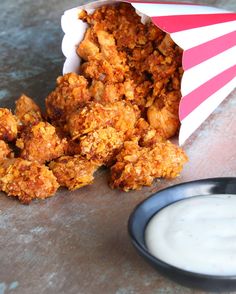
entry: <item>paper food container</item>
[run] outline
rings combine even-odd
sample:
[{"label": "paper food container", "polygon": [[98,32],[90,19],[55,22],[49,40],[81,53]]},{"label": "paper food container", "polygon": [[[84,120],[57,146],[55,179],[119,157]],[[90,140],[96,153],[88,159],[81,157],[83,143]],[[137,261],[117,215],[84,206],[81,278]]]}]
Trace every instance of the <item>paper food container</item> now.
[{"label": "paper food container", "polygon": [[[142,23],[151,20],[157,26],[164,31],[170,34],[175,43],[184,49],[182,63],[184,71],[181,83],[181,91],[182,97],[179,109],[179,117],[181,124],[179,135],[179,144],[182,145],[190,136],[215,109],[230,93],[236,86],[236,13],[212,7],[186,3],[174,2],[155,2],[123,1],[129,3],[135,8],[137,13],[142,17]],[[110,4],[117,3],[117,1],[102,0],[94,2],[65,11],[61,21],[62,28],[65,34],[62,43],[62,51],[66,58],[63,69],[63,74],[70,72],[78,72],[80,61],[79,57],[76,53],[76,46],[83,40],[84,34],[87,28],[87,24],[77,18],[82,9],[86,9],[90,13],[100,6]]]}]

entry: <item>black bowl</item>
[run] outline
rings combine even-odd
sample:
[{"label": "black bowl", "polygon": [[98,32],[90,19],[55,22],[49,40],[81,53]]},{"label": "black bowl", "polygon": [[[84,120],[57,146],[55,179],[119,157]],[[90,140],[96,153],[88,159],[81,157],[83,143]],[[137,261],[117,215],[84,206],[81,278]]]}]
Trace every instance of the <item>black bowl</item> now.
[{"label": "black bowl", "polygon": [[128,230],[133,244],[141,255],[157,269],[161,273],[175,281],[185,286],[193,288],[198,288],[209,291],[218,291],[216,292],[235,290],[236,288],[236,274],[233,276],[220,276],[194,273],[189,271],[183,270],[162,261],[152,255],[148,250],[145,243],[145,230],[148,223],[154,214],[166,206],[179,200],[199,195],[222,194],[236,194],[236,178],[212,178],[210,179],[205,179],[179,184],[159,191],[145,200],[134,209],[129,219],[128,226]]}]

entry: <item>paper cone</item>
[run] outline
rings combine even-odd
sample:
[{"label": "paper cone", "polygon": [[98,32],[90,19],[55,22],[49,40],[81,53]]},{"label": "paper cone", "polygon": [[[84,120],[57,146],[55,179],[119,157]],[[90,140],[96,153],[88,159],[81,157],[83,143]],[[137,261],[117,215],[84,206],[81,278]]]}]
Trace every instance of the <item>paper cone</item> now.
[{"label": "paper cone", "polygon": [[[123,1],[130,3],[135,8],[137,13],[142,17],[142,22],[145,22],[147,18],[152,20],[154,24],[164,31],[170,34],[175,43],[184,50],[182,63],[184,71],[183,77],[181,83],[181,89],[182,97],[179,109],[179,116],[181,124],[179,135],[179,144],[182,145],[201,124],[229,94],[236,86],[236,13],[212,7],[199,5],[174,2],[151,2]],[[80,59],[76,52],[76,46],[82,41],[85,32],[87,28],[87,24],[78,19],[79,12],[85,8],[90,14],[97,8],[103,5],[116,3],[117,1],[104,0],[90,3],[86,5],[65,11],[61,20],[62,28],[65,34],[62,43],[62,51],[66,58],[63,69],[63,74],[70,72],[78,72],[80,63]]]}]

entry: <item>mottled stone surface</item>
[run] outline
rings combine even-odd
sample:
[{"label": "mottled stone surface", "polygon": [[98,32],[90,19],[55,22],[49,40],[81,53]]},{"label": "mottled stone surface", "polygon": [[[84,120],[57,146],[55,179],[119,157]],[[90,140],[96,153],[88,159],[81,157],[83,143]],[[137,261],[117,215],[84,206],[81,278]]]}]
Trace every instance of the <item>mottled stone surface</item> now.
[{"label": "mottled stone surface", "polygon": [[[116,294],[147,293],[203,293],[182,287],[161,276],[139,256],[132,246],[127,233],[127,220],[134,207],[152,193],[162,188],[184,181],[216,176],[236,176],[236,115],[236,91],[231,95],[215,112],[194,135],[185,146],[190,159],[181,177],[174,181],[158,181],[151,187],[138,192],[124,193],[113,191],[107,186],[107,173],[104,169],[98,172],[94,185],[72,192],[60,190],[56,197],[40,202],[34,202],[29,206],[24,206],[2,194],[0,200],[0,294],[12,293],[23,294],[55,293],[59,294],[94,293],[112,293]],[[61,72],[64,58],[61,53],[60,44],[63,35],[60,28],[60,16],[64,10],[82,3],[82,1],[68,0],[0,0],[0,106],[14,107],[14,100],[23,92],[33,97],[43,105],[44,98],[54,86],[55,79]],[[204,2],[235,10],[235,1],[209,1]]]}]

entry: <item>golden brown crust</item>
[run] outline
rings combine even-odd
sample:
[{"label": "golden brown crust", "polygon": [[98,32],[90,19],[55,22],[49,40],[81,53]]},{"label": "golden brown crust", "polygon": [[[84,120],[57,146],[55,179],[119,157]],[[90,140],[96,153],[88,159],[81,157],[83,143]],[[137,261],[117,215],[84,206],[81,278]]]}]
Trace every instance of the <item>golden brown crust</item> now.
[{"label": "golden brown crust", "polygon": [[126,141],[123,148],[117,157],[117,161],[111,168],[111,181],[110,183],[112,188],[119,188],[125,191],[139,189],[143,186],[150,186],[155,178],[165,177],[166,178],[173,178],[179,175],[184,163],[187,161],[187,157],[182,149],[176,146],[169,141],[158,143],[152,147],[140,147],[137,142],[131,141]]},{"label": "golden brown crust", "polygon": [[83,135],[102,127],[109,126],[114,128],[118,131],[125,132],[133,128],[140,114],[138,108],[124,101],[119,101],[112,103],[108,103],[104,105],[99,103],[92,102],[88,104],[82,109],[77,112],[71,114],[68,119],[68,128],[70,132],[71,137],[75,139]]},{"label": "golden brown crust", "polygon": [[25,127],[29,127],[34,125],[38,123],[43,120],[41,111],[38,105],[29,97],[23,94],[22,94],[16,102],[15,101],[16,106],[15,110],[15,114],[19,120],[21,129]]},{"label": "golden brown crust", "polygon": [[50,120],[56,124],[63,124],[65,120],[67,115],[79,108],[85,105],[90,98],[89,92],[87,87],[88,83],[86,79],[82,76],[78,75],[74,73],[70,73],[64,75],[57,78],[57,86],[54,91],[51,92],[46,99],[46,107],[47,115]]},{"label": "golden brown crust", "polygon": [[21,149],[20,157],[27,160],[32,161],[36,161],[40,163],[44,163],[53,159],[57,158],[61,156],[65,153],[66,143],[66,139],[60,139],[56,132],[55,127],[50,124],[46,122],[40,122],[23,132],[21,138],[17,139],[16,146]]},{"label": "golden brown crust", "polygon": [[1,165],[0,172],[3,176],[1,176],[0,182],[1,190],[7,193],[8,196],[12,196],[17,197],[22,203],[27,204],[34,199],[44,199],[53,196],[60,185],[57,182],[56,178],[51,171],[47,167],[36,162],[32,162],[18,158],[16,159],[7,160]]},{"label": "golden brown crust", "polygon": [[[128,100],[139,106],[143,116],[145,116],[147,109],[151,117],[157,114],[160,120],[168,121],[168,127],[172,132],[163,132],[164,137],[169,138],[177,133],[179,126],[175,120],[169,119],[170,114],[174,112],[169,105],[168,109],[164,108],[160,113],[154,110],[162,95],[168,95],[173,90],[179,93],[176,97],[180,100],[180,80],[182,76],[181,65],[182,51],[172,40],[169,35],[163,32],[151,23],[143,24],[140,18],[130,4],[124,3],[120,3],[113,6],[103,6],[95,10],[93,14],[89,15],[85,11],[81,13],[80,18],[89,24],[84,40],[78,46],[77,53],[86,61],[81,65],[82,72],[87,79],[92,79],[92,85],[90,89],[91,96],[97,101],[101,103],[106,102],[111,102],[123,99]],[[148,119],[152,126],[160,132],[163,126],[156,126],[152,119]],[[97,50],[92,50],[93,46]]]},{"label": "golden brown crust", "polygon": [[17,119],[12,113],[9,109],[4,108],[0,108],[0,140],[8,141],[12,141],[16,139],[18,130],[17,127],[18,123]]},{"label": "golden brown crust", "polygon": [[91,162],[80,156],[63,156],[58,159],[54,161],[50,162],[49,167],[52,171],[60,185],[66,187],[70,190],[74,190],[92,183],[94,178],[93,175],[97,168],[97,165]]},{"label": "golden brown crust", "polygon": [[[77,53],[82,59],[80,70],[81,75],[70,73],[58,77],[56,89],[46,97],[46,118],[49,122],[44,121],[41,111],[31,98],[23,94],[16,103],[15,117],[8,109],[0,109],[0,188],[9,195],[16,196],[24,203],[29,203],[32,199],[50,197],[57,189],[59,184],[73,190],[92,183],[94,178],[93,174],[100,165],[111,166],[111,187],[126,190],[139,189],[143,186],[151,184],[155,178],[163,177],[172,178],[178,175],[188,158],[182,150],[166,140],[178,133],[179,125],[178,111],[180,98],[180,83],[183,71],[181,65],[182,51],[172,40],[169,35],[163,32],[150,22],[144,23],[131,5],[126,3],[98,7],[90,16],[85,10],[80,13],[80,17],[89,26],[82,41],[77,48]],[[16,145],[20,150],[20,158],[14,159],[13,154],[5,141],[14,141],[16,138]],[[51,172],[44,164],[48,162]]]},{"label": "golden brown crust", "polygon": [[118,131],[112,127],[106,127],[104,128],[100,128],[80,138],[80,149],[81,155],[85,156],[89,160],[100,166],[103,165],[110,165],[115,159],[116,154],[118,153],[123,144],[124,140],[124,134],[122,131]]},{"label": "golden brown crust", "polygon": [[13,155],[12,151],[6,142],[2,140],[0,140],[0,162],[8,157],[12,157]]},{"label": "golden brown crust", "polygon": [[179,128],[180,124],[178,112],[179,108],[180,95],[179,91],[171,91],[170,93],[164,94],[151,105],[148,109],[147,114],[147,118],[151,126],[156,129],[161,133],[163,137],[167,139],[174,136],[177,132]]}]

